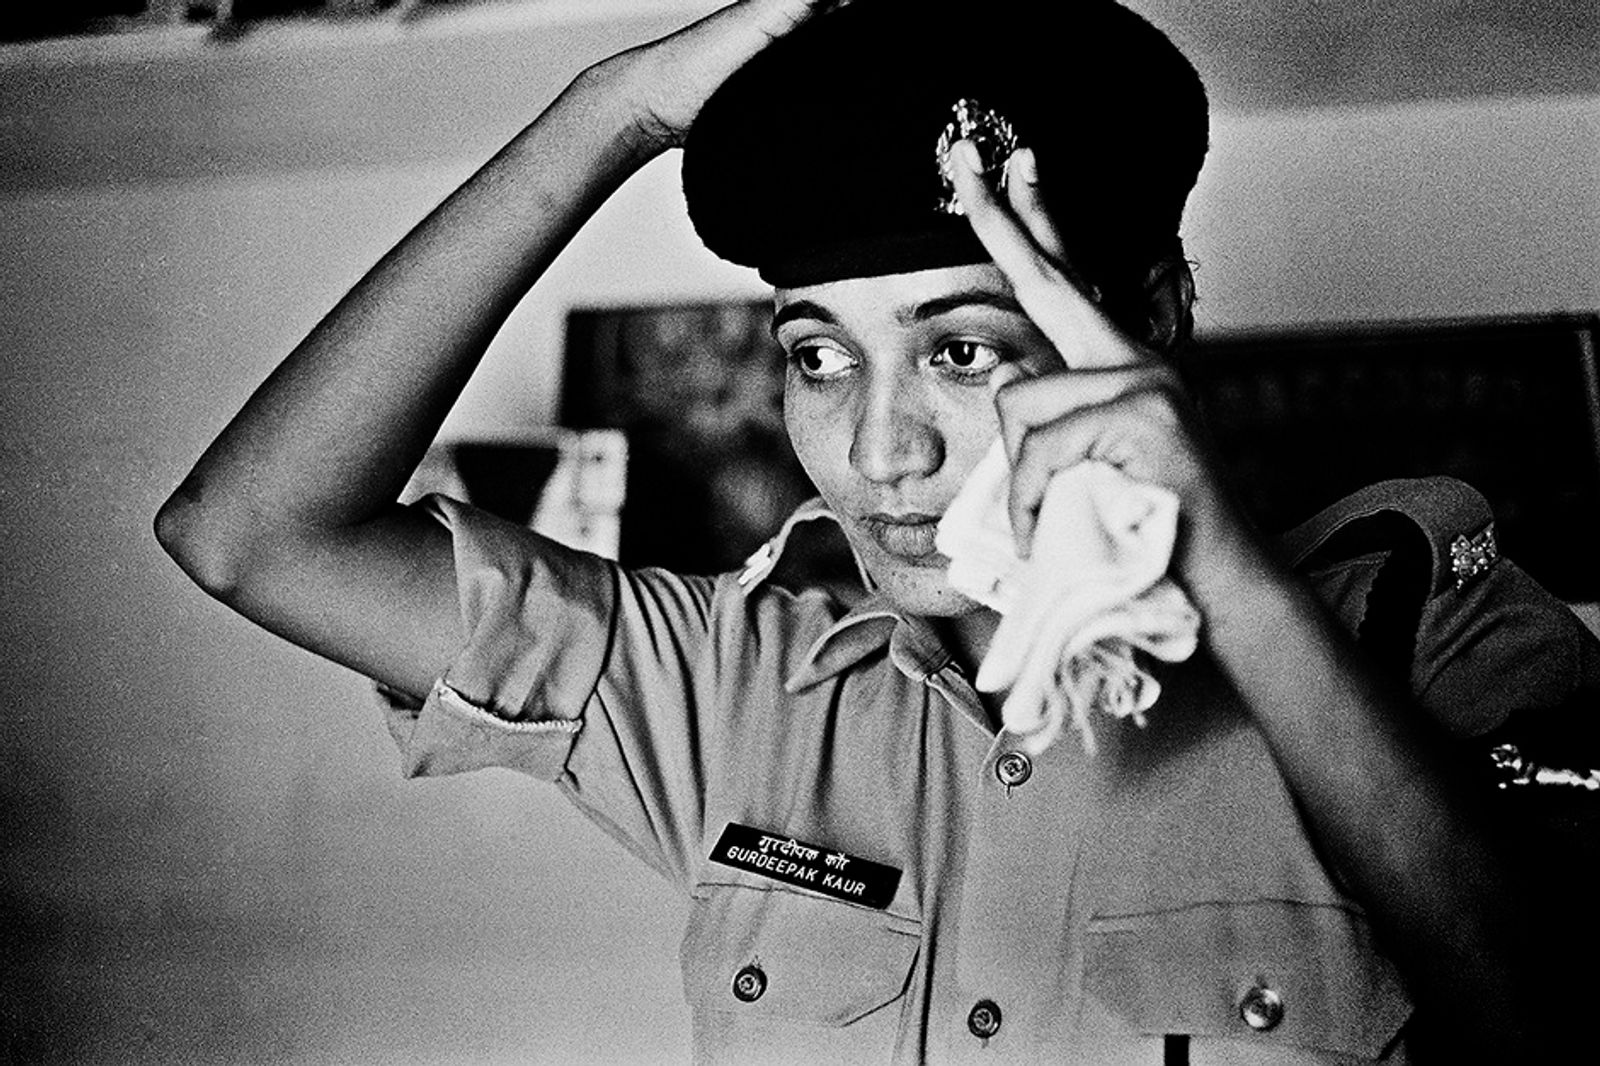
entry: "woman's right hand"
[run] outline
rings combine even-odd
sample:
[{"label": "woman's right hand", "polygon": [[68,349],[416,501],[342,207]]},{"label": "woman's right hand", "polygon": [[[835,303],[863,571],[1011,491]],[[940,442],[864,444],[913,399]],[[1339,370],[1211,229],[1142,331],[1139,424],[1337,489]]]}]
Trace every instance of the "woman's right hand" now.
[{"label": "woman's right hand", "polygon": [[600,66],[620,68],[636,93],[640,128],[655,149],[680,147],[704,103],[725,80],[765,46],[815,16],[847,5],[851,0],[739,0],[672,34],[614,57]]}]

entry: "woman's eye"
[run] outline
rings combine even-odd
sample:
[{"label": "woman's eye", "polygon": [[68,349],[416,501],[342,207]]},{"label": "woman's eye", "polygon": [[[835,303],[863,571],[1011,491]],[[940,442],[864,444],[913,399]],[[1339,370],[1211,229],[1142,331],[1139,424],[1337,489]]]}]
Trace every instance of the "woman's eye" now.
[{"label": "woman's eye", "polygon": [[1004,354],[999,347],[979,341],[961,340],[944,343],[938,350],[934,362],[948,366],[962,375],[975,375],[984,374],[996,368],[1004,359]]},{"label": "woman's eye", "polygon": [[836,376],[856,366],[856,359],[834,346],[814,343],[798,345],[791,353],[790,358],[804,375],[814,378],[828,378]]}]

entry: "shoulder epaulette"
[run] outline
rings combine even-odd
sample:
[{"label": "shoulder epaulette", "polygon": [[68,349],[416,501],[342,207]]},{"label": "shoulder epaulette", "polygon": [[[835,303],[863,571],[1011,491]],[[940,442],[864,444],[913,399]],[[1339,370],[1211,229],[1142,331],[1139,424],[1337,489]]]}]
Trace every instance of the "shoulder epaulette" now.
[{"label": "shoulder epaulette", "polygon": [[1492,512],[1485,498],[1468,484],[1449,477],[1393,480],[1377,483],[1338,501],[1284,536],[1283,543],[1295,567],[1308,568],[1338,560],[1340,544],[1362,540],[1358,532],[1369,524],[1403,522],[1420,534],[1428,549],[1428,596],[1465,587],[1492,568],[1499,559]]},{"label": "shoulder epaulette", "polygon": [[1352,610],[1341,611],[1361,645],[1375,661],[1399,677],[1408,677],[1416,650],[1417,635],[1425,606],[1439,596],[1456,594],[1485,573],[1498,560],[1492,514],[1485,498],[1465,483],[1446,477],[1386,481],[1370,486],[1335,503],[1285,536],[1283,543],[1295,568],[1313,577],[1349,561],[1366,558],[1375,562],[1363,600]]}]

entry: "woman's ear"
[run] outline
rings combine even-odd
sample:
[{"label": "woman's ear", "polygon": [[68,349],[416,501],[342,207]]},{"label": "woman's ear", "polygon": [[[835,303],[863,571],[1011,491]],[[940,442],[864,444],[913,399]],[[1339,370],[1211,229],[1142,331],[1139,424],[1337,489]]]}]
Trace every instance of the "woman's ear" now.
[{"label": "woman's ear", "polygon": [[1190,265],[1180,249],[1177,253],[1160,261],[1151,268],[1145,279],[1145,296],[1148,319],[1148,330],[1144,342],[1159,352],[1171,354],[1188,342],[1193,332],[1193,306],[1195,299],[1195,285]]}]

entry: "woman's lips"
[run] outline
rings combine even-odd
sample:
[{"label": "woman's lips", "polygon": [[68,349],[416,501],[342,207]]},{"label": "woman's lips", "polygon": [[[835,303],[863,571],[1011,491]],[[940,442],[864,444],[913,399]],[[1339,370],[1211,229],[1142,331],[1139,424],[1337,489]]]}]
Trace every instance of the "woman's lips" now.
[{"label": "woman's lips", "polygon": [[917,513],[901,515],[880,514],[867,515],[861,520],[861,524],[877,545],[886,553],[919,565],[930,566],[942,565],[945,561],[935,548],[935,537],[939,516]]}]

